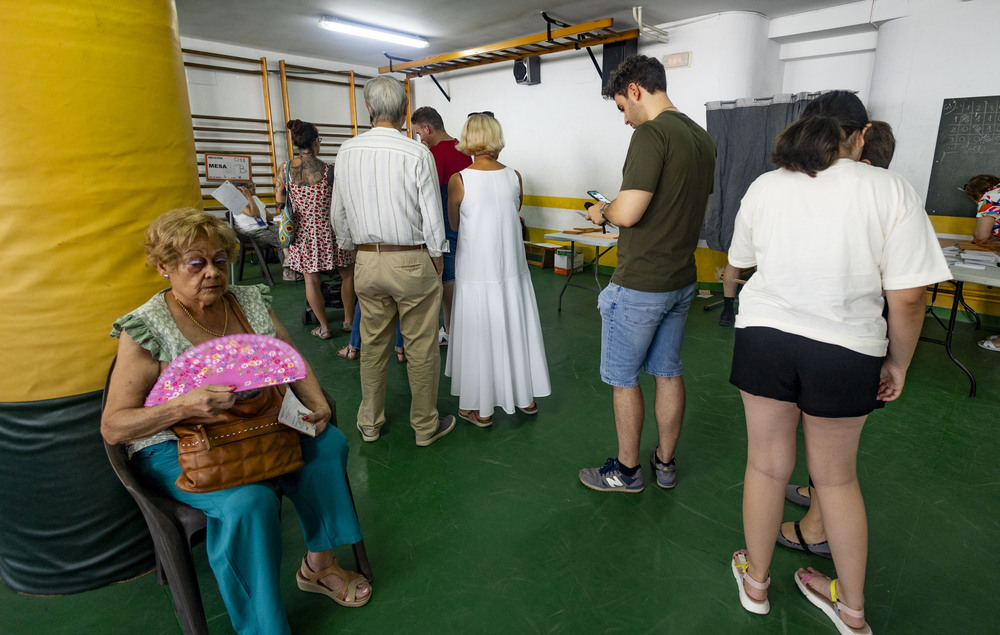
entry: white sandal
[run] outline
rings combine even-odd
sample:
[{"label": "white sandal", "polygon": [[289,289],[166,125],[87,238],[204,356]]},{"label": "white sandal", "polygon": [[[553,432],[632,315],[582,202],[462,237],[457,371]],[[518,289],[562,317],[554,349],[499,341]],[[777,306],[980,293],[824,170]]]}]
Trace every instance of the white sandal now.
[{"label": "white sandal", "polygon": [[978,346],[986,350],[997,352],[1000,352],[1000,336],[992,336],[978,342]]},{"label": "white sandal", "polygon": [[841,635],[872,635],[872,631],[866,622],[862,627],[856,628],[848,625],[841,619],[841,614],[857,619],[864,620],[864,611],[851,608],[839,601],[836,590],[836,579],[830,580],[831,600],[827,598],[817,591],[807,586],[808,582],[816,577],[828,577],[814,570],[808,571],[800,569],[805,572],[801,577],[797,571],[795,575],[795,581],[797,586],[810,602],[822,610],[831,620]]},{"label": "white sandal", "polygon": [[769,574],[764,582],[759,582],[747,573],[749,563],[747,550],[739,550],[733,554],[732,565],[732,570],[738,586],[740,601],[743,608],[749,612],[760,615],[767,615],[770,610],[769,600],[765,598],[762,602],[749,597],[744,587],[745,584],[759,591],[766,591],[770,585],[771,580]]}]

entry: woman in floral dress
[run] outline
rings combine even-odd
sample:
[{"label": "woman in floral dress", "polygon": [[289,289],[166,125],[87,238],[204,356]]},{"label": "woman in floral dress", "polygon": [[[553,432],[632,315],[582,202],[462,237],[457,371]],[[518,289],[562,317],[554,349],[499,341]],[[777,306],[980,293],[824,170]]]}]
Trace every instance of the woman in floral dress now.
[{"label": "woman in floral dress", "polygon": [[354,261],[349,252],[339,249],[330,220],[330,206],[334,173],[332,167],[317,158],[321,141],[315,125],[295,119],[286,124],[298,154],[281,168],[275,180],[275,201],[282,206],[289,199],[295,212],[296,228],[295,239],[288,249],[287,265],[304,275],[307,302],[320,324],[311,334],[322,339],[332,338],[326,314],[319,272],[337,269],[342,277],[341,293],[344,309],[343,331],[350,331],[356,299],[354,291]]}]

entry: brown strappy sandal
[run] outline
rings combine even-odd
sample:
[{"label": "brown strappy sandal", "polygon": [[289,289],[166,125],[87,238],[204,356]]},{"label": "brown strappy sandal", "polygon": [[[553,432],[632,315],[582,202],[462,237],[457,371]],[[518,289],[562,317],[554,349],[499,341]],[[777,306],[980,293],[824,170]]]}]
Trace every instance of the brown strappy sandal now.
[{"label": "brown strappy sandal", "polygon": [[493,424],[492,416],[483,418],[479,415],[477,411],[471,410],[465,410],[459,409],[458,413],[460,417],[472,423],[478,427],[489,427]]},{"label": "brown strappy sandal", "polygon": [[[367,596],[361,598],[357,598],[358,585],[368,581],[359,573],[346,571],[339,566],[336,557],[331,565],[320,571],[313,571],[309,566],[305,557],[303,557],[302,566],[296,574],[296,581],[300,590],[307,592],[323,594],[329,597],[339,604],[346,607],[359,607],[365,605],[371,598],[373,590],[369,585],[370,590]],[[321,579],[333,574],[342,580],[343,584],[339,592],[335,591],[321,583]]]}]

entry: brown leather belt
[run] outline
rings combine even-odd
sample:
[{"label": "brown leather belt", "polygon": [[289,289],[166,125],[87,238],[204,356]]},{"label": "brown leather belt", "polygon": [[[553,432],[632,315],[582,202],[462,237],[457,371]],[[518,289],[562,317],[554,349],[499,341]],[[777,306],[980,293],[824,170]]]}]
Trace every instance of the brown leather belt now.
[{"label": "brown leather belt", "polygon": [[426,248],[426,245],[393,245],[378,243],[371,243],[369,244],[360,244],[356,246],[359,251],[378,252],[396,252],[422,250]]}]

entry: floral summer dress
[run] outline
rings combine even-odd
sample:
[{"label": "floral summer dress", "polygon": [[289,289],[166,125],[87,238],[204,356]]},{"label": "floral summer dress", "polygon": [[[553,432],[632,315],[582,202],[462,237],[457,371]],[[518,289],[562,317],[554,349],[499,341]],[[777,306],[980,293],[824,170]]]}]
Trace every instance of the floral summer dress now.
[{"label": "floral summer dress", "polygon": [[296,231],[295,240],[289,247],[286,263],[291,269],[303,273],[314,273],[352,265],[354,261],[349,252],[339,249],[332,227],[330,217],[332,187],[328,180],[328,176],[331,166],[325,164],[323,177],[318,183],[310,185],[297,185],[288,180],[286,188],[296,213]]},{"label": "floral summer dress", "polygon": [[1000,236],[1000,187],[996,187],[983,195],[978,202],[976,218],[980,217],[989,216],[993,217],[993,225],[990,232],[995,236]]}]

